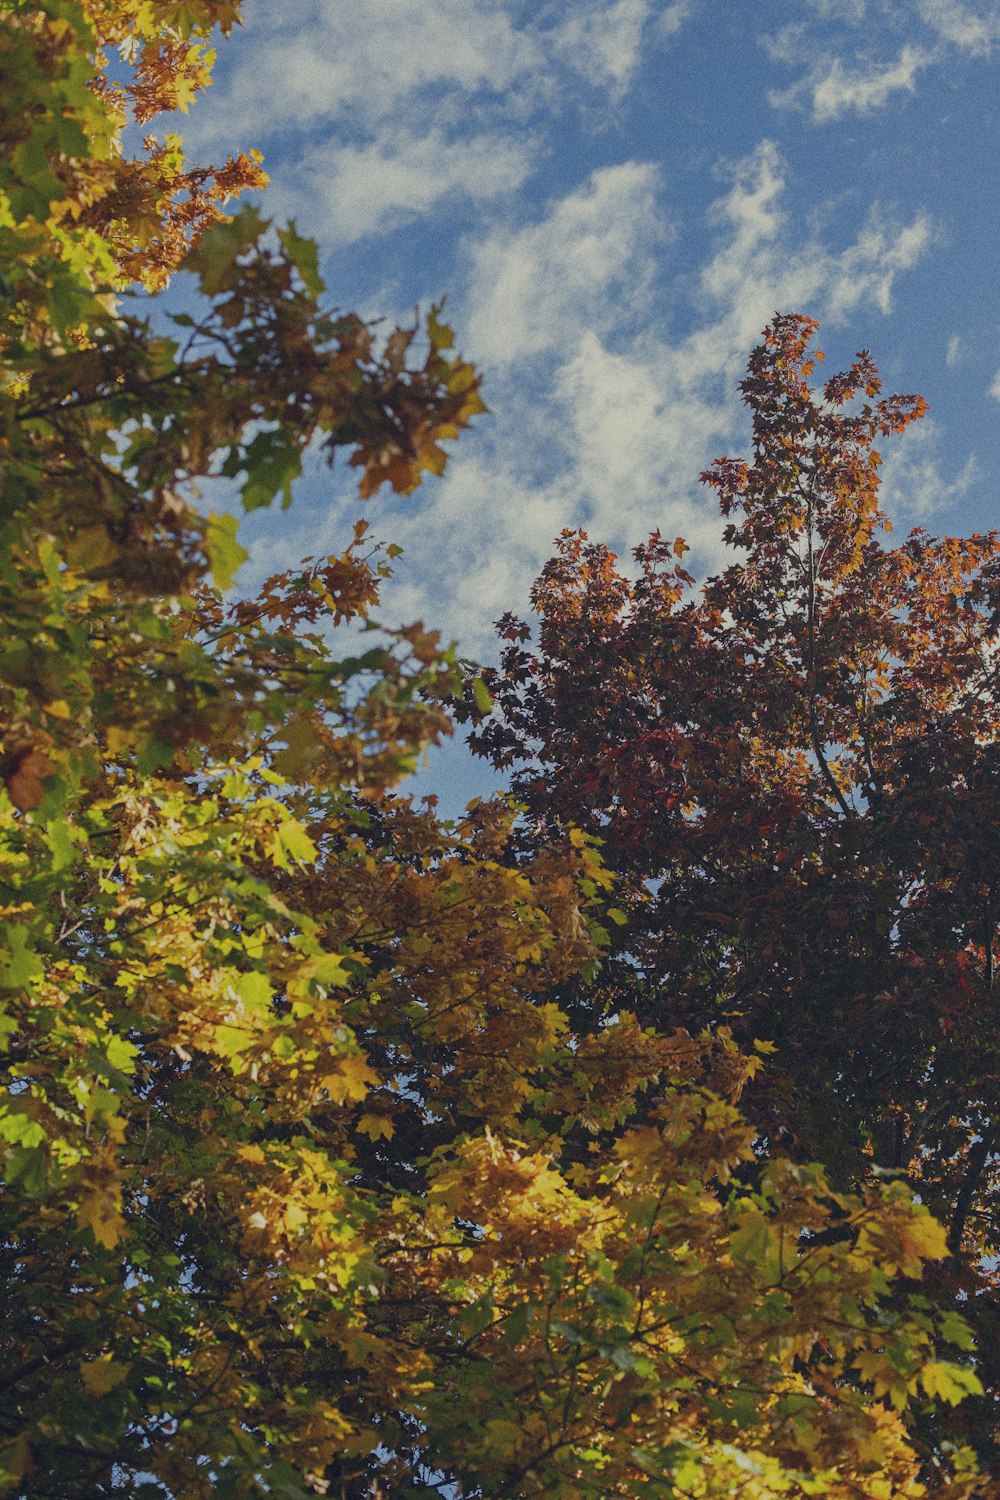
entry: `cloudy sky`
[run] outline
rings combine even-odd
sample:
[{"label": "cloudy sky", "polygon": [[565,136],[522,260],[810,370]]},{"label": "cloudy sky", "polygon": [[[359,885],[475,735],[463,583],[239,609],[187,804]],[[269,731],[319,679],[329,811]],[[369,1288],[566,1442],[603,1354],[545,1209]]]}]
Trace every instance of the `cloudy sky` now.
[{"label": "cloudy sky", "polygon": [[[892,388],[924,393],[932,415],[891,451],[884,472],[889,507],[900,526],[959,532],[994,525],[1000,403],[1000,128],[1000,0],[346,0],[246,0],[244,29],[220,46],[216,86],[182,126],[194,159],[258,144],[273,180],[262,207],[317,238],[331,300],[369,316],[402,320],[445,292],[461,350],[482,368],[491,414],[456,446],[447,475],[403,502],[383,497],[365,507],[377,534],[406,548],[382,611],[388,620],[424,618],[483,661],[492,655],[491,623],[504,609],[526,612],[530,586],[561,528],[579,526],[624,554],[654,527],[688,538],[695,571],[710,572],[722,561],[716,509],[696,477],[713,457],[745,448],[745,424],[735,388],[750,348],[775,309],[819,318],[830,372],[870,346]],[[241,581],[340,545],[359,508],[346,475],[306,476],[290,513],[253,516],[243,532],[253,554]]]}]

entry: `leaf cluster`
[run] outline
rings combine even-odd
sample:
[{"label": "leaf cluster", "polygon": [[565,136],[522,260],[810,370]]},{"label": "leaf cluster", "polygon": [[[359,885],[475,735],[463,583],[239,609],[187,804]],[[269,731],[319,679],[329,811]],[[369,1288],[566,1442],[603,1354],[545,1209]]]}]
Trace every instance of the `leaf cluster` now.
[{"label": "leaf cluster", "polygon": [[[0,189],[0,784],[0,1347],[0,1492],[16,1497],[377,1495],[867,1497],[974,1494],[976,1462],[952,1429],[935,1444],[913,1436],[912,1419],[984,1394],[966,1320],[928,1293],[947,1248],[944,1230],[900,1180],[852,1186],[769,1139],[736,1102],[785,1085],[795,1036],[751,1046],[734,977],[720,981],[738,1026],[650,1002],[668,991],[641,949],[641,921],[655,898],[637,851],[673,847],[668,781],[687,763],[664,728],[601,750],[585,807],[553,772],[551,806],[525,786],[545,836],[527,840],[515,806],[481,802],[452,824],[398,790],[424,749],[445,735],[466,674],[431,629],[376,631],[372,615],[391,560],[360,521],[347,548],[267,579],[255,599],[223,597],[243,557],[234,516],[199,511],[198,483],[237,480],[244,509],[287,500],[307,449],[348,454],[366,500],[384,483],[408,494],[482,407],[477,372],[457,355],[439,310],[380,344],[361,319],[325,308],[315,249],[291,227],[273,234],[253,208],[225,220],[220,204],[261,177],[252,155],[219,170],[190,168],[173,138],[131,162],[118,150],[124,121],[184,107],[209,79],[211,33],[239,20],[230,0],[47,0],[0,12],[0,65],[17,86],[4,100]],[[837,725],[817,647],[783,697],[786,726],[819,725],[790,758],[765,736],[751,758],[758,804],[779,778],[825,832],[847,827],[846,771],[822,750]],[[573,539],[540,594],[571,659],[581,630],[597,645],[632,597],[605,557]],[[201,313],[175,317],[176,339],[122,309],[129,280],[154,288],[178,265],[198,279]],[[687,580],[661,581],[653,545],[646,574],[647,632],[661,629]],[[767,635],[764,586],[737,628],[788,664],[803,634]],[[693,663],[719,649],[729,621],[710,597],[706,621],[681,616]],[[593,684],[594,726],[625,722],[578,656],[565,704]],[[537,662],[493,682],[501,737]],[[816,494],[854,482],[830,427]],[[847,501],[829,554],[874,577],[868,537],[842,547]],[[601,610],[559,613],[585,564]],[[544,734],[558,722],[534,686],[519,727]],[[701,829],[712,755],[696,801],[680,797],[677,826]],[[652,767],[640,838],[625,777]],[[737,941],[690,930],[721,974]],[[912,407],[881,403],[862,423],[897,425]],[[492,701],[478,674],[467,690],[480,716]],[[760,825],[785,837],[790,809]]]},{"label": "leaf cluster", "polygon": [[[626,921],[611,930],[606,992],[647,1024],[730,1030],[743,1049],[763,1038],[772,1056],[742,1101],[758,1132],[758,1153],[824,1160],[840,1188],[855,1188],[883,1173],[909,1182],[946,1227],[950,1261],[936,1276],[939,1304],[981,1320],[979,1374],[994,1382],[992,1312],[998,1217],[995,1135],[1000,1070],[994,1022],[1000,879],[997,857],[999,536],[933,537],[919,529],[892,547],[878,495],[879,443],[921,416],[926,404],[915,396],[885,396],[869,353],[816,389],[815,323],[800,316],[777,316],[752,356],[742,390],[754,422],[752,459],[719,458],[701,478],[718,494],[734,562],[698,589],[683,566],[684,543],[655,536],[636,550],[636,573],[623,572],[605,547],[568,532],[536,585],[537,637],[518,619],[502,621],[503,665],[485,678],[498,712],[485,719],[466,703],[479,751],[513,772],[514,791],[530,810],[531,842],[573,823],[601,837]],[[968,1405],[949,1428],[992,1459],[992,1420],[987,1403]],[[564,998],[578,1026],[594,1029],[604,1013],[584,994]]]}]

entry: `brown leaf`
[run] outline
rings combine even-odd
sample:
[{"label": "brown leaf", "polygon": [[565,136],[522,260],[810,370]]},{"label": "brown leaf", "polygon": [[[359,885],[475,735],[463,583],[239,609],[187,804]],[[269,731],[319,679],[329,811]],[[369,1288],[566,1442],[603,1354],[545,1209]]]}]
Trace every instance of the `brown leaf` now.
[{"label": "brown leaf", "polygon": [[53,773],[54,767],[46,754],[37,747],[29,746],[18,753],[13,769],[5,775],[5,784],[12,802],[20,811],[29,811],[40,804],[45,794],[44,779]]}]

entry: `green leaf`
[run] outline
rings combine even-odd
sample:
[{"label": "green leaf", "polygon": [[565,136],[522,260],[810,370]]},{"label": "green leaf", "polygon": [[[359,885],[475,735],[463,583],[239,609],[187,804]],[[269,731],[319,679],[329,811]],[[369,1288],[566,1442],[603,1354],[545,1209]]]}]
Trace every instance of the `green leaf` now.
[{"label": "green leaf", "polygon": [[22,1111],[12,1108],[0,1116],[0,1136],[13,1144],[25,1147],[38,1147],[45,1140],[45,1132],[42,1126]]},{"label": "green leaf", "polygon": [[113,1035],[109,1040],[106,1050],[106,1055],[112,1067],[123,1073],[131,1075],[135,1072],[135,1060],[138,1054],[138,1048],[131,1042],[117,1035]]},{"label": "green leaf", "polygon": [[267,976],[257,970],[237,976],[231,984],[248,1011],[257,1012],[267,1009],[274,995],[274,990]]},{"label": "green leaf", "polygon": [[173,755],[170,745],[156,737],[152,735],[141,747],[136,758],[136,768],[140,776],[149,776],[158,769],[169,764]]},{"label": "green leaf", "polygon": [[604,1311],[618,1317],[626,1318],[631,1314],[634,1304],[631,1294],[623,1287],[613,1284],[607,1284],[593,1287],[589,1294],[590,1300]]},{"label": "green leaf", "polygon": [[571,1344],[578,1345],[586,1342],[585,1335],[578,1329],[562,1320],[553,1319],[550,1325],[552,1332],[557,1334]]},{"label": "green leaf", "polygon": [[272,862],[280,868],[290,869],[292,860],[302,864],[314,864],[318,851],[302,824],[293,818],[280,824],[275,832],[270,851]]},{"label": "green leaf", "polygon": [[239,568],[250,554],[237,540],[238,520],[234,515],[213,513],[208,518],[205,536],[205,545],[215,586],[222,591],[229,589]]},{"label": "green leaf", "polygon": [[480,714],[487,715],[491,713],[493,708],[493,701],[485,682],[482,678],[476,677],[472,683],[473,694],[476,706]]},{"label": "green leaf", "polygon": [[98,1399],[108,1394],[127,1379],[131,1365],[117,1362],[109,1355],[102,1355],[96,1359],[81,1362],[80,1369],[82,1382],[88,1396]]},{"label": "green leaf", "polygon": [[30,1147],[16,1147],[8,1153],[6,1167],[5,1180],[9,1186],[20,1185],[27,1194],[36,1194],[44,1191],[46,1184],[46,1152],[40,1145]]},{"label": "green leaf", "polygon": [[18,1023],[17,1019],[9,1014],[5,1007],[0,1006],[0,1047],[1,1049],[10,1036],[18,1030]]},{"label": "green leaf", "polygon": [[759,1210],[752,1208],[740,1215],[730,1241],[732,1253],[737,1260],[760,1267],[775,1263],[777,1251],[777,1235],[773,1226]]},{"label": "green leaf", "polygon": [[299,272],[304,284],[313,297],[318,298],[325,289],[325,284],[318,270],[318,254],[316,240],[298,235],[294,219],[289,221],[287,229],[278,231],[280,241],[285,254]]},{"label": "green leaf", "polygon": [[6,963],[0,962],[0,987],[19,990],[27,988],[33,980],[41,977],[44,972],[44,966],[38,955],[30,946],[30,930],[21,924],[11,924],[4,929],[3,935],[9,954]]},{"label": "green leaf", "polygon": [[228,221],[211,226],[204,234],[198,244],[185,259],[184,268],[199,275],[202,291],[209,296],[214,296],[232,284],[234,266],[238,258],[256,243],[269,224],[250,206],[245,206],[240,212]]},{"label": "green leaf", "polygon": [[347,657],[332,665],[331,674],[344,681],[364,672],[378,671],[385,667],[389,659],[389,652],[384,648],[378,646],[357,657]]},{"label": "green leaf", "polygon": [[242,466],[248,474],[240,493],[244,508],[249,511],[268,506],[280,490],[285,509],[291,502],[291,482],[301,474],[301,455],[281,431],[267,431],[258,434],[242,454]]},{"label": "green leaf", "polygon": [[502,1460],[510,1457],[516,1452],[522,1440],[523,1429],[517,1424],[501,1418],[495,1418],[486,1422],[483,1431],[483,1447],[486,1454]]},{"label": "green leaf", "polygon": [[427,331],[431,346],[436,352],[452,348],[454,344],[454,333],[450,326],[440,321],[439,316],[444,306],[443,302],[431,307],[427,320]]},{"label": "green leaf", "polygon": [[53,856],[52,865],[53,872],[58,872],[72,865],[78,857],[79,853],[78,845],[86,843],[86,835],[81,829],[61,818],[56,818],[49,822],[45,830],[45,840]]},{"label": "green leaf", "polygon": [[945,1311],[940,1320],[940,1332],[942,1337],[952,1344],[965,1351],[970,1351],[974,1349],[975,1343],[971,1330],[963,1318],[950,1309]]},{"label": "green leaf", "polygon": [[215,1029],[215,1042],[222,1055],[231,1060],[240,1056],[251,1043],[251,1034],[244,1029],[227,1025],[221,1025]]},{"label": "green leaf", "polygon": [[308,964],[307,969],[309,976],[321,985],[346,986],[350,981],[350,975],[344,967],[340,956],[332,954],[323,954],[311,959]]},{"label": "green leaf", "polygon": [[749,1391],[738,1389],[732,1395],[728,1403],[728,1407],[737,1426],[742,1429],[751,1428],[757,1420],[758,1406],[757,1398]]}]

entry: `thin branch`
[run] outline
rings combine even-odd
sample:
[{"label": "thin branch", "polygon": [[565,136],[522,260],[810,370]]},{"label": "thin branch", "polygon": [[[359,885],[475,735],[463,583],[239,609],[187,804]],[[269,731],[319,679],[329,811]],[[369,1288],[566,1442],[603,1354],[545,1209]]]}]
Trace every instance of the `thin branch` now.
[{"label": "thin branch", "polygon": [[813,531],[813,505],[811,487],[807,492],[807,574],[808,704],[810,731],[812,747],[822,774],[845,817],[852,818],[857,814],[846,800],[827,761],[821,742],[816,709],[815,632],[816,600],[816,566],[814,558]]},{"label": "thin branch", "polygon": [[966,1172],[957,1197],[947,1236],[948,1249],[954,1255],[958,1254],[967,1220],[975,1193],[994,1145],[996,1137],[996,1128],[991,1124],[969,1150]]}]

